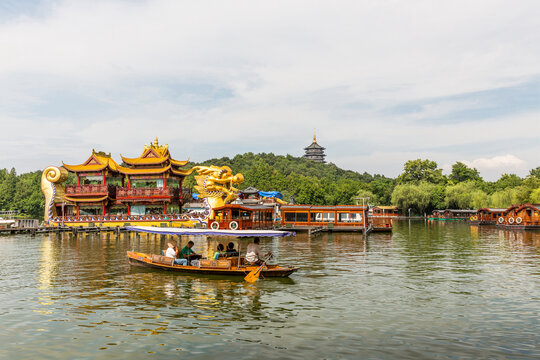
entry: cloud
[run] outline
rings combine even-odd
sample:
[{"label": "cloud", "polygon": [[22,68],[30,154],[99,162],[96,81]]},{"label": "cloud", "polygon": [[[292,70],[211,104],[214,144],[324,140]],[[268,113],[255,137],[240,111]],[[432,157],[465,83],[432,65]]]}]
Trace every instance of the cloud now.
[{"label": "cloud", "polygon": [[[17,155],[0,156],[0,167],[16,166],[22,172],[65,161],[71,163],[83,162],[93,147],[115,154],[134,155],[155,136],[170,144],[174,156],[202,160],[246,151],[301,155],[316,127],[320,144],[326,147],[329,161],[354,170],[396,175],[408,159],[423,157],[450,164],[459,159],[491,158],[511,153],[523,160],[529,168],[538,166],[539,115],[540,44],[537,39],[540,2],[530,0],[517,5],[505,0],[437,2],[355,1],[332,2],[286,1],[263,2],[150,0],[146,1],[102,0],[92,1],[37,1],[37,10],[22,8],[0,17],[0,43],[4,56],[0,57],[0,120],[6,141],[0,144],[0,154],[8,154],[17,143]],[[510,142],[518,143],[516,150],[506,148]]]},{"label": "cloud", "polygon": [[481,158],[470,161],[465,160],[461,161],[468,166],[473,168],[482,169],[503,169],[501,170],[510,169],[521,169],[525,168],[526,162],[511,154],[507,154],[502,156],[497,156],[490,158]]}]

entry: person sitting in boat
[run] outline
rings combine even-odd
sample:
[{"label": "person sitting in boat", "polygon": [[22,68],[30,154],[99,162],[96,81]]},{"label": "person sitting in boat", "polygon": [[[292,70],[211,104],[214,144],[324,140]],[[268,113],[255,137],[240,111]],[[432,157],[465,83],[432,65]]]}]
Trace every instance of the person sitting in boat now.
[{"label": "person sitting in boat", "polygon": [[262,265],[263,261],[262,258],[272,255],[270,251],[267,253],[263,255],[259,245],[260,241],[260,237],[255,237],[253,241],[253,243],[248,245],[247,250],[246,256],[245,258],[248,263],[252,265]]},{"label": "person sitting in boat", "polygon": [[193,260],[202,258],[200,257],[202,256],[198,254],[193,251],[192,248],[194,246],[194,242],[193,241],[189,241],[185,247],[180,251],[180,256],[181,258],[186,260],[189,265],[192,261]]},{"label": "person sitting in boat", "polygon": [[225,252],[226,257],[236,257],[239,255],[238,251],[234,248],[234,244],[233,242],[229,242],[227,246],[226,253]]},{"label": "person sitting in boat", "polygon": [[187,260],[182,258],[178,257],[179,252],[178,248],[175,243],[172,242],[168,242],[168,248],[166,252],[165,256],[174,258],[174,263],[178,265],[183,265],[183,266],[187,265]]},{"label": "person sitting in boat", "polygon": [[213,256],[213,260],[217,260],[221,257],[225,256],[225,253],[223,244],[219,243],[217,247],[217,251],[215,252]]}]

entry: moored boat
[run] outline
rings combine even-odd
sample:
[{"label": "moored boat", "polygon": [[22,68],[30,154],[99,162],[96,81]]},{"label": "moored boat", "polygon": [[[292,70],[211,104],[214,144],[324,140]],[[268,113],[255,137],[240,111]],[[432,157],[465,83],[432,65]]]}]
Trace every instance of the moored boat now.
[{"label": "moored boat", "polygon": [[477,214],[470,215],[469,220],[470,225],[495,225],[500,217],[503,216],[506,209],[490,208],[483,208],[477,210]]},{"label": "moored boat", "polygon": [[540,229],[540,204],[522,204],[520,205],[513,205],[506,209],[502,215],[498,218],[497,227],[500,227],[508,229],[517,229],[521,230],[536,229]]}]

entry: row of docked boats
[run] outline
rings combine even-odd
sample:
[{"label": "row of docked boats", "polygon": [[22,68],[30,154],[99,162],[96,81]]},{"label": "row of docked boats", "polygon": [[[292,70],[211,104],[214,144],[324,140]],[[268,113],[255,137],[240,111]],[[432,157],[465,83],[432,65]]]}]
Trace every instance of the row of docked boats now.
[{"label": "row of docked boats", "polygon": [[502,228],[511,229],[540,229],[540,204],[531,204],[527,203],[513,205],[508,208],[482,208],[477,210],[471,209],[456,209],[434,210],[432,214],[428,218],[428,220],[437,220],[442,221],[461,220],[468,221],[473,225],[495,225]]},{"label": "row of docked boats", "polygon": [[486,208],[478,209],[476,213],[470,215],[469,220],[472,225],[494,225],[508,229],[540,229],[540,204],[530,204],[525,204],[513,205],[506,209],[494,208]]}]

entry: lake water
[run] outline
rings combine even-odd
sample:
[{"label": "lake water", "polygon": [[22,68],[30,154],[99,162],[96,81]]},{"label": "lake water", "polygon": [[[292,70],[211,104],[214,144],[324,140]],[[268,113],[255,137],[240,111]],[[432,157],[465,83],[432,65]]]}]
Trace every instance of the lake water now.
[{"label": "lake water", "polygon": [[[121,234],[118,238],[114,234],[13,236],[0,236],[0,358],[58,359],[87,358],[160,358],[221,359],[268,358],[294,359],[397,358],[423,359],[493,358],[540,359],[540,232],[512,232],[489,227],[471,227],[461,222],[446,223],[402,220],[394,223],[394,233],[374,233],[369,235],[329,233],[310,237],[302,233],[293,238],[261,240],[262,247],[276,253],[280,264],[300,265],[300,270],[287,279],[265,279],[252,284],[230,278],[189,276],[131,267],[127,262],[125,252],[132,249],[156,253],[165,246],[167,238],[151,235]],[[196,237],[196,250],[202,251],[216,244]],[[240,247],[245,249],[248,240],[241,240]]]}]

